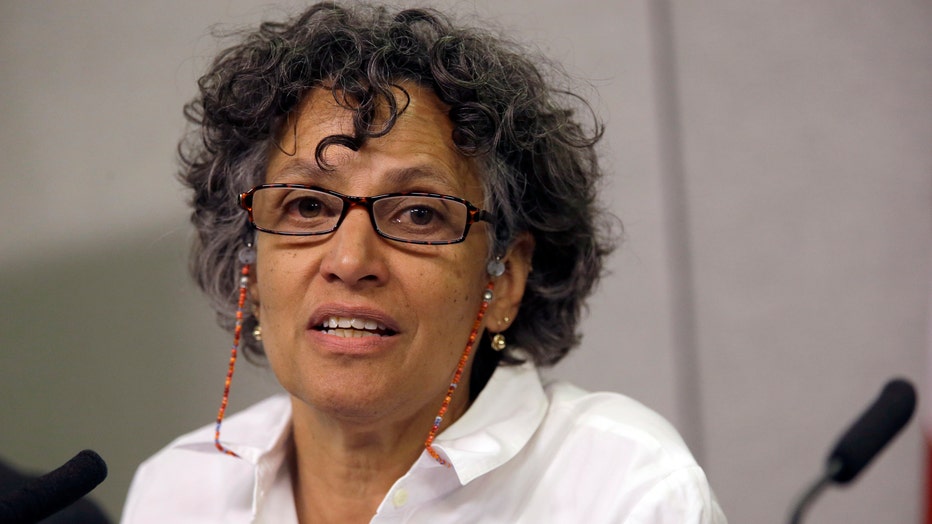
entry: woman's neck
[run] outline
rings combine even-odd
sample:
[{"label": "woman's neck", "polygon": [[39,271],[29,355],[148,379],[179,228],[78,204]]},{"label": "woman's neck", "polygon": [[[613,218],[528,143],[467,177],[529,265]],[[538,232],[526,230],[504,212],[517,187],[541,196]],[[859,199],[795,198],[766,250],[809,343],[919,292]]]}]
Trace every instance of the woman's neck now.
[{"label": "woman's neck", "polygon": [[[299,400],[293,398],[293,446],[291,458],[292,469],[291,474],[296,510],[302,524],[369,522],[392,485],[408,471],[423,451],[425,438],[436,413],[420,414],[408,420],[391,422],[369,423],[348,422],[334,419],[314,410]],[[468,399],[462,398],[453,403],[444,420],[445,428],[466,411]]]}]

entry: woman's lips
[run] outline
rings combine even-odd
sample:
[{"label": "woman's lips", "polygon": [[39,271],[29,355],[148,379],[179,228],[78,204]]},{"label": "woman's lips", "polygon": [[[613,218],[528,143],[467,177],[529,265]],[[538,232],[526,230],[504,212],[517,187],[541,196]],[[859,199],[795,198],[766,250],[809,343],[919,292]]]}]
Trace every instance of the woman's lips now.
[{"label": "woman's lips", "polygon": [[363,307],[350,307],[343,305],[326,305],[318,308],[311,317],[308,326],[309,333],[319,342],[336,347],[324,347],[323,349],[335,350],[341,353],[350,348],[365,351],[376,349],[380,342],[386,342],[391,337],[399,333],[396,321],[390,316],[383,312],[376,309]]}]

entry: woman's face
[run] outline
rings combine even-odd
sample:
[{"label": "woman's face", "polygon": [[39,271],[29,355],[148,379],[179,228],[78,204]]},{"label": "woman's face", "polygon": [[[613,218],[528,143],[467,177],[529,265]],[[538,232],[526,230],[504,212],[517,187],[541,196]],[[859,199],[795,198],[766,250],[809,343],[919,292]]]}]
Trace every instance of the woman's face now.
[{"label": "woman's face", "polygon": [[[258,258],[252,294],[263,331],[263,343],[271,366],[281,384],[298,401],[319,413],[347,421],[401,423],[433,417],[445,394],[480,307],[483,292],[490,278],[486,272],[488,245],[486,223],[476,223],[463,243],[430,247],[401,243],[378,236],[365,209],[358,205],[352,208],[334,233],[312,237],[291,237],[259,233],[257,241]],[[441,103],[431,92],[406,84],[412,100],[388,136],[368,141],[357,153],[339,145],[326,148],[324,158],[333,170],[320,170],[315,159],[315,147],[327,135],[352,134],[351,113],[336,105],[330,91],[312,90],[296,112],[296,154],[289,156],[273,148],[266,176],[267,183],[298,183],[318,186],[348,195],[369,196],[392,192],[417,191],[454,195],[481,206],[483,195],[473,162],[458,153],[451,142],[452,126]],[[377,328],[324,330],[320,327],[332,320]],[[283,132],[282,149],[291,152],[291,128]],[[468,392],[468,373],[459,390]]]}]

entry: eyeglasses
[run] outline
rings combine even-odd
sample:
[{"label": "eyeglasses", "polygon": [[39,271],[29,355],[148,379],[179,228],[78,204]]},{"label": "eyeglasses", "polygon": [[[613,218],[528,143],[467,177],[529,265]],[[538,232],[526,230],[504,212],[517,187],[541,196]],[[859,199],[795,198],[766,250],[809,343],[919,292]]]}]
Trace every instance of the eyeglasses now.
[{"label": "eyeglasses", "polygon": [[396,241],[415,244],[438,245],[459,243],[465,239],[472,224],[479,221],[492,222],[492,215],[461,198],[446,195],[416,192],[393,193],[367,197],[350,196],[317,187],[294,184],[262,184],[239,196],[239,205],[248,212],[250,221],[257,230],[280,235],[301,236],[321,235],[333,232],[340,226],[352,206],[359,205],[368,211],[373,228],[380,236]]}]

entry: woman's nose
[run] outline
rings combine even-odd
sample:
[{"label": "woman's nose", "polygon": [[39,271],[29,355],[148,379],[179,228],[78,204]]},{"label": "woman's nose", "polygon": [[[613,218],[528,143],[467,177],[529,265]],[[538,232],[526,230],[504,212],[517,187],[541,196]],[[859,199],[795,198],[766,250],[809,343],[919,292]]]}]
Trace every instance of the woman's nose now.
[{"label": "woman's nose", "polygon": [[341,224],[322,247],[326,250],[320,269],[321,273],[329,280],[338,280],[349,286],[369,285],[383,283],[388,273],[381,252],[385,247],[385,241],[375,232],[367,208],[358,204],[352,204]]}]

